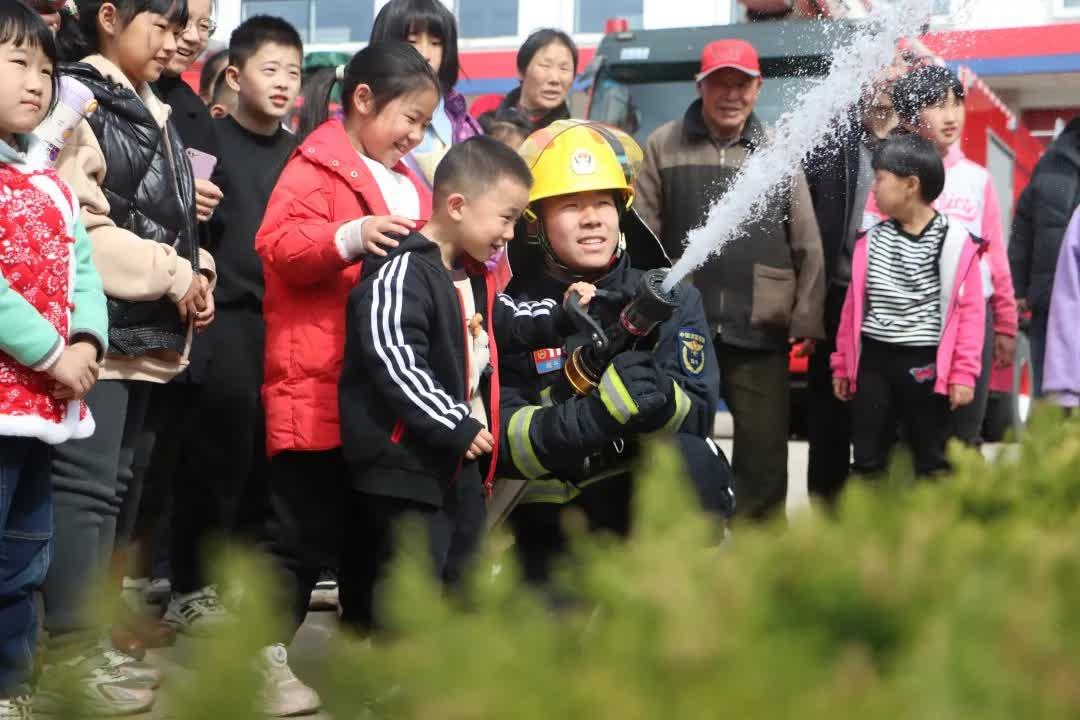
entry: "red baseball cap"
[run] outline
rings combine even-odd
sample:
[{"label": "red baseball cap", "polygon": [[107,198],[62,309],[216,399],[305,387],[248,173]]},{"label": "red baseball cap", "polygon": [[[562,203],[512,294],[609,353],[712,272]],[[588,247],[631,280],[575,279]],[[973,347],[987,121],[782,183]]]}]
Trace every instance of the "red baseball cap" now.
[{"label": "red baseball cap", "polygon": [[701,68],[695,80],[699,82],[715,71],[724,68],[733,68],[753,77],[761,77],[759,57],[754,47],[744,40],[734,39],[713,41],[707,44],[703,50],[701,58]]}]

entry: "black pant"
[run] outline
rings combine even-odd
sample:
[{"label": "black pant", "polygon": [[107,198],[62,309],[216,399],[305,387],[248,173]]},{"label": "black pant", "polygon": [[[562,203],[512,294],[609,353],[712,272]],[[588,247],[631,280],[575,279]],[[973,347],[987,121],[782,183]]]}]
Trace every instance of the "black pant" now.
[{"label": "black pant", "polygon": [[86,607],[95,582],[104,574],[111,559],[116,538],[118,518],[130,485],[135,452],[141,434],[153,384],[145,382],[106,380],[97,382],[86,399],[96,421],[96,432],[89,438],[67,442],[55,448],[52,465],[55,512],[54,552],[44,586],[45,626],[49,633],[49,645],[59,656],[74,655],[92,646],[99,639],[102,628]]},{"label": "black pant", "polygon": [[465,472],[446,494],[441,508],[404,499],[373,495],[356,491],[351,486],[341,449],[323,452],[284,452],[274,457],[270,464],[270,516],[267,524],[265,545],[281,574],[289,607],[288,626],[272,641],[288,643],[306,617],[310,595],[323,569],[338,569],[343,622],[362,632],[378,629],[378,597],[387,564],[396,554],[395,528],[405,516],[416,516],[426,528],[433,567],[439,579],[451,586],[459,580],[481,538],[485,524],[484,491],[478,475]]},{"label": "black pant", "polygon": [[974,397],[972,402],[951,414],[949,435],[970,446],[976,446],[980,441],[989,398],[991,376],[993,371],[994,321],[992,309],[988,304],[986,308],[986,320],[981,370],[974,389]]},{"label": "black pant", "polygon": [[190,430],[186,431],[173,484],[173,510],[170,552],[173,590],[180,594],[193,592],[210,583],[202,561],[208,545],[215,540],[245,538],[266,519],[269,492],[266,485],[265,417],[260,397],[263,373],[264,323],[260,313],[244,309],[220,309],[215,322],[201,340],[210,345],[210,357],[204,373]]},{"label": "black pant", "polygon": [[945,451],[950,417],[948,398],[934,392],[936,377],[936,347],[907,347],[864,338],[853,405],[854,472],[864,475],[876,475],[886,470],[899,425],[913,453],[916,473],[922,476],[949,469]]},{"label": "black pant", "polygon": [[631,520],[632,478],[629,474],[608,478],[589,486],[568,505],[537,503],[519,505],[508,518],[515,537],[514,546],[526,580],[532,584],[542,586],[550,582],[553,566],[566,553],[568,542],[563,526],[563,515],[567,508],[576,508],[584,513],[590,532],[606,531],[621,536],[629,535]]},{"label": "black pant", "polygon": [[788,478],[788,450],[790,403],[789,361],[787,351],[748,349],[717,341],[716,348],[721,374],[721,391],[734,419],[733,465],[737,494],[736,513],[756,519],[764,519],[783,509],[787,494]]},{"label": "black pant", "polygon": [[192,383],[182,375],[168,384],[153,386],[146,418],[136,448],[129,491],[120,514],[117,536],[117,552],[131,552],[127,572],[133,577],[171,577],[169,566],[168,529],[171,525],[173,485],[177,474],[181,452],[197,421],[196,411],[200,386]]},{"label": "black pant", "polygon": [[829,289],[825,306],[825,319],[826,339],[818,343],[809,361],[808,374],[809,416],[808,430],[809,454],[807,482],[809,493],[830,501],[834,500],[843,489],[850,471],[852,426],[850,404],[838,400],[833,393],[830,357],[836,348],[836,338],[847,287],[835,285]]}]

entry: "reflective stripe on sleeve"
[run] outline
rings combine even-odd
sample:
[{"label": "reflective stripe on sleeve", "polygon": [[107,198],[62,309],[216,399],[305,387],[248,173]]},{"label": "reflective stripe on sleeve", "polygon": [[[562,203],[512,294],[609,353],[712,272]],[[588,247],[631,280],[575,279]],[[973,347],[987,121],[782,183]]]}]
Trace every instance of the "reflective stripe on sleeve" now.
[{"label": "reflective stripe on sleeve", "polygon": [[680,429],[687,416],[692,408],[692,401],[679,384],[675,382],[674,386],[675,394],[675,410],[673,415],[670,419],[661,430],[665,432],[674,432]]},{"label": "reflective stripe on sleeve", "polygon": [[619,424],[625,424],[638,412],[637,407],[613,366],[609,366],[603,375],[599,388],[601,399],[609,413]]},{"label": "reflective stripe on sleeve", "polygon": [[541,409],[536,406],[527,406],[515,412],[510,421],[507,432],[512,461],[520,472],[530,480],[549,474],[548,470],[542,465],[537,457],[530,438],[530,430],[533,415]]}]

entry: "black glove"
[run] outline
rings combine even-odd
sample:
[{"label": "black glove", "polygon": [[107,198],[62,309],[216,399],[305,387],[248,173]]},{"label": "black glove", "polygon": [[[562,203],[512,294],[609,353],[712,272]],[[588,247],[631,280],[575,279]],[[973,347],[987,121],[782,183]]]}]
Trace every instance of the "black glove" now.
[{"label": "black glove", "polygon": [[652,413],[643,413],[634,423],[635,428],[642,432],[647,433],[657,432],[666,427],[678,410],[676,395],[676,388],[673,378],[667,373],[657,367],[654,361],[653,365],[657,374],[657,390],[663,394],[665,400],[664,405]]},{"label": "black glove", "polygon": [[671,378],[659,371],[651,353],[636,351],[626,351],[616,356],[605,371],[597,390],[598,395],[609,415],[621,425],[634,424],[641,418],[650,418],[665,408],[669,401],[669,394],[673,397]]}]

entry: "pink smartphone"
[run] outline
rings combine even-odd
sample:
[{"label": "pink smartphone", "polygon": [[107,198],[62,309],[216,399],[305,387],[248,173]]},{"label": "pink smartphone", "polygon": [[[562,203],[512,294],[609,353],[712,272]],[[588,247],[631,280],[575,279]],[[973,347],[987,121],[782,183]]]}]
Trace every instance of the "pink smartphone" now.
[{"label": "pink smartphone", "polygon": [[217,160],[215,156],[206,153],[193,148],[187,148],[186,152],[191,164],[194,176],[197,179],[209,180],[216,166]]}]

